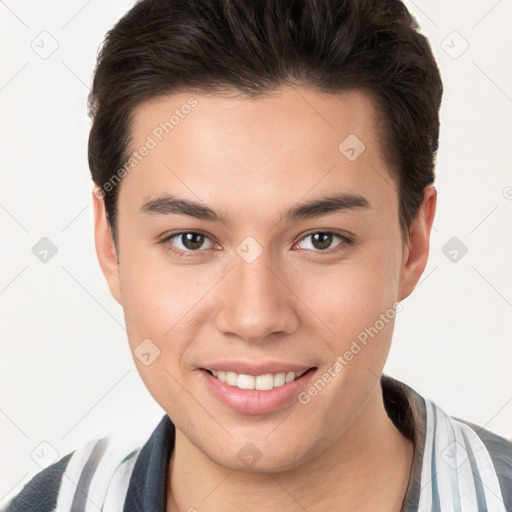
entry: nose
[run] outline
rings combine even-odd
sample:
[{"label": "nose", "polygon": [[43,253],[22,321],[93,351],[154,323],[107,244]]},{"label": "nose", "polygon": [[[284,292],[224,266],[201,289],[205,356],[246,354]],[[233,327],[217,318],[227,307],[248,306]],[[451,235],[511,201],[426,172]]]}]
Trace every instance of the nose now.
[{"label": "nose", "polygon": [[222,293],[224,297],[216,315],[216,328],[225,335],[234,335],[247,342],[266,342],[274,339],[276,334],[282,336],[295,332],[300,324],[300,318],[298,314],[298,299],[291,289],[285,272],[279,270],[263,252],[255,261],[249,263],[235,254],[234,267],[224,281]]}]

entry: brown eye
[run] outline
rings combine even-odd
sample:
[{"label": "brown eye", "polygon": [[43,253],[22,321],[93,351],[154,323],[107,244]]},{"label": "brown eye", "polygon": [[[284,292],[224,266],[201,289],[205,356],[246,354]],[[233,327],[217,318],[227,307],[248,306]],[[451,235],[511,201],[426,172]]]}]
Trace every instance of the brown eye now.
[{"label": "brown eye", "polygon": [[207,236],[199,232],[179,232],[167,237],[164,242],[169,244],[172,251],[179,254],[194,253],[203,252],[203,249],[208,249],[212,247],[213,243]]},{"label": "brown eye", "polygon": [[328,249],[332,242],[333,238],[333,234],[319,232],[312,235],[311,236],[312,245],[316,248],[322,250]]},{"label": "brown eye", "polygon": [[191,250],[195,250],[200,249],[204,242],[205,237],[201,234],[197,233],[185,233],[180,235],[183,246],[187,249]]},{"label": "brown eye", "polygon": [[[343,235],[327,231],[320,231],[311,233],[303,237],[298,246],[302,245],[306,249],[313,250],[316,252],[326,252],[331,249],[343,248],[346,245],[351,245],[352,241]],[[309,240],[309,244],[305,242]]]}]

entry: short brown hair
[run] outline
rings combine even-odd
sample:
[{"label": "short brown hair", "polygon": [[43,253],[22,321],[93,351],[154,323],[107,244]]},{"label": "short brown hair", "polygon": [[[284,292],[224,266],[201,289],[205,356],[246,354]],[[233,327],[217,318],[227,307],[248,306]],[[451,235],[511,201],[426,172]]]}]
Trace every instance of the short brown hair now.
[{"label": "short brown hair", "polygon": [[434,181],[435,154],[438,148],[439,124],[438,114],[443,90],[440,74],[427,39],[417,31],[418,25],[400,0],[141,0],[109,32],[100,51],[89,101],[89,108],[93,121],[89,139],[89,165],[94,183],[102,190],[110,228],[117,244],[116,213],[119,186],[104,187],[127,160],[132,116],[135,107],[145,100],[179,91],[217,92],[235,90],[250,97],[257,97],[288,84],[298,84],[324,92],[334,93],[352,89],[366,89],[376,101],[382,118],[383,150],[398,185],[400,208],[400,226],[405,237],[422,201],[424,187]]}]

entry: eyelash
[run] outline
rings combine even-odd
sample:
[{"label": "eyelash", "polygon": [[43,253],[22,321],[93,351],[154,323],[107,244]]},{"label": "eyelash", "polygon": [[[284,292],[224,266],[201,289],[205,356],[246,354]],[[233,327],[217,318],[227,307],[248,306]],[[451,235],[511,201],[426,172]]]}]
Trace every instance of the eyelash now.
[{"label": "eyelash", "polygon": [[[199,253],[206,251],[204,250],[192,250],[184,251],[176,248],[171,244],[168,243],[173,239],[185,234],[194,234],[203,236],[206,238],[211,239],[206,233],[199,231],[181,231],[168,235],[160,242],[166,245],[166,249],[179,257],[191,257],[195,256]],[[344,247],[353,245],[354,241],[350,238],[335,231],[323,230],[315,230],[304,235],[294,246],[301,242],[308,237],[320,233],[328,235],[332,235],[341,242],[332,249],[320,250],[311,250],[315,253],[324,253],[331,254],[343,249]],[[310,249],[305,249],[309,251]]]}]

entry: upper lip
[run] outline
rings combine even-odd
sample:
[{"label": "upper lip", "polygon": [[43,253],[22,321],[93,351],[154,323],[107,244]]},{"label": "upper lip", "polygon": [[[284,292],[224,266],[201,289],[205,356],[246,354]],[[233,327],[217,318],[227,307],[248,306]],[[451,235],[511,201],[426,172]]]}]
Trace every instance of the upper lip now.
[{"label": "upper lip", "polygon": [[235,373],[255,376],[267,374],[285,373],[292,372],[298,373],[305,372],[314,366],[312,365],[296,364],[285,362],[276,361],[256,362],[237,361],[229,360],[222,361],[218,361],[206,364],[200,368],[207,370],[220,371],[230,371]]}]

